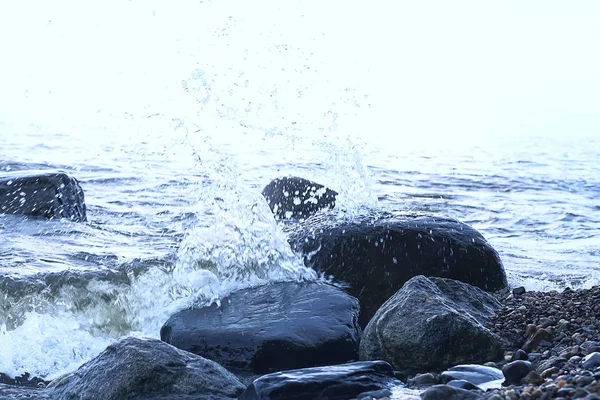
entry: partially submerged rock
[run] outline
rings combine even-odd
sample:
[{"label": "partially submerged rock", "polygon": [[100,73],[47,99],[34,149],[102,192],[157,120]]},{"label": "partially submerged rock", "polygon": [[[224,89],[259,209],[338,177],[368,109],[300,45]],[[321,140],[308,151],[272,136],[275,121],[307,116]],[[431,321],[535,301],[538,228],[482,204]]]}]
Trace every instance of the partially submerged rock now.
[{"label": "partially submerged rock", "polygon": [[47,171],[19,171],[17,172],[6,172],[0,173],[0,213],[9,214],[17,214],[48,218],[65,218],[75,221],[86,221],[86,208],[83,190],[76,179],[65,172]]},{"label": "partially submerged rock", "polygon": [[262,193],[276,217],[282,219],[304,219],[323,209],[329,209],[335,206],[336,197],[338,193],[320,184],[298,177],[284,177],[273,180],[263,189]]},{"label": "partially submerged rock", "polygon": [[[485,312],[486,307],[501,307],[496,299],[478,288],[459,282],[449,283],[447,279],[437,278],[428,279],[418,275],[410,280],[379,309],[364,331],[360,347],[360,360],[376,360],[381,359],[389,362],[398,370],[415,372],[440,370],[459,364],[482,363],[502,357],[502,341],[482,325],[484,315],[490,315],[493,311]],[[447,291],[453,287],[457,287],[462,296],[448,295]],[[480,311],[480,315],[471,315],[473,308]]]},{"label": "partially submerged rock", "polygon": [[213,361],[182,351],[159,340],[128,337],[108,346],[102,353],[73,372],[51,382],[48,388],[53,391],[54,398],[90,400],[101,398],[107,400],[136,399],[159,399],[176,398],[206,400],[215,400],[235,398],[241,394],[245,387],[235,376]]},{"label": "partially submerged rock", "polygon": [[498,254],[476,230],[456,220],[434,217],[412,216],[395,216],[384,214],[348,220],[338,220],[336,216],[315,216],[294,227],[289,233],[291,246],[304,255],[305,264],[347,286],[347,291],[359,299],[361,306],[361,324],[365,326],[378,308],[410,279],[416,275],[435,276],[454,279],[471,284],[487,291],[494,291],[508,286],[504,269]]},{"label": "partially submerged rock", "polygon": [[343,363],[357,360],[360,329],[358,325],[359,306],[358,301],[341,290],[332,286],[315,282],[309,283],[285,282],[271,284],[235,292],[222,300],[220,308],[215,304],[209,307],[181,311],[172,316],[161,329],[161,339],[177,347],[216,361],[235,372],[261,374],[283,370]]},{"label": "partially submerged rock", "polygon": [[395,379],[392,367],[388,363],[381,361],[373,362],[360,362],[331,366],[294,370],[275,373],[263,376],[254,381],[239,398],[239,400],[273,400],[277,399],[296,400],[315,399],[346,400],[358,397],[361,393],[378,391],[397,386],[402,386],[401,382]]}]

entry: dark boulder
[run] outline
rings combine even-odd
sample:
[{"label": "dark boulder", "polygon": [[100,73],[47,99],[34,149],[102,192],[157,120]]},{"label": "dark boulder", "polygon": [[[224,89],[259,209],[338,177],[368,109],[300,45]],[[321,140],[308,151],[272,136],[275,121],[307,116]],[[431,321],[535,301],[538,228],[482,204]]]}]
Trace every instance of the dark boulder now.
[{"label": "dark boulder", "polygon": [[170,398],[206,400],[214,400],[234,398],[240,395],[245,387],[235,376],[213,361],[185,352],[158,340],[128,337],[108,346],[102,353],[73,372],[51,382],[47,389],[53,391],[54,398],[89,400],[101,398],[106,400],[135,399],[166,399]]},{"label": "dark boulder", "polygon": [[75,221],[86,221],[86,208],[83,191],[76,179],[64,172],[46,171],[20,171],[16,172],[0,173],[0,213],[9,214],[17,214],[48,218],[66,218]]},{"label": "dark boulder", "polygon": [[422,400],[478,400],[484,398],[482,394],[478,392],[455,387],[447,385],[437,385],[430,388],[423,392],[420,396]]},{"label": "dark boulder", "polygon": [[402,386],[401,382],[395,379],[392,368],[388,363],[381,361],[374,362],[360,362],[331,366],[311,368],[280,372],[263,376],[255,380],[240,397],[239,400],[273,400],[277,399],[296,400],[314,399],[343,400],[354,398],[365,392],[372,392],[397,386]]},{"label": "dark boulder", "polygon": [[[502,344],[499,338],[482,325],[485,310],[492,305],[501,306],[495,298],[476,287],[460,282],[449,283],[447,279],[439,278],[428,279],[418,275],[410,280],[379,309],[364,331],[360,346],[360,360],[384,360],[390,362],[397,370],[410,372],[437,371],[459,364],[482,363],[500,358],[502,354]],[[461,287],[453,296],[445,293],[453,287]],[[473,315],[469,312],[474,309],[480,310],[481,315]],[[485,303],[480,299],[488,297]],[[461,293],[461,299],[455,294]]]},{"label": "dark boulder", "polygon": [[358,298],[361,304],[361,325],[365,325],[381,305],[410,279],[418,275],[443,277],[459,280],[489,291],[495,291],[507,286],[506,274],[498,254],[476,230],[456,220],[433,217],[415,216],[396,216],[389,214],[378,214],[351,219],[333,215],[319,215],[298,224],[289,230],[290,243],[295,250],[304,254],[305,264],[347,286],[350,294]]},{"label": "dark boulder", "polygon": [[273,180],[263,189],[262,193],[276,217],[283,219],[304,219],[323,209],[329,209],[335,206],[336,197],[338,193],[319,184],[299,177],[284,177]]},{"label": "dark boulder", "polygon": [[284,370],[343,363],[358,360],[358,345],[360,330],[358,323],[359,306],[358,301],[341,290],[326,284],[311,282],[283,282],[238,291],[222,299],[220,308],[215,304],[209,307],[181,311],[172,316],[161,329],[161,339],[179,348],[216,361],[237,373],[261,374]]},{"label": "dark boulder", "polygon": [[533,369],[531,362],[522,360],[517,360],[509,363],[503,366],[502,371],[504,375],[507,384],[520,384],[522,379],[526,377]]}]

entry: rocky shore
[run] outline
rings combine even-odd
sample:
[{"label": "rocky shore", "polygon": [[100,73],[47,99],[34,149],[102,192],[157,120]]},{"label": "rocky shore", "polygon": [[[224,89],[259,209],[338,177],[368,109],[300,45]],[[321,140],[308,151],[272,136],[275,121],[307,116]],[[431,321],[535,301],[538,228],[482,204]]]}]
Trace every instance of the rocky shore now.
[{"label": "rocky shore", "polygon": [[[474,385],[451,383],[446,373],[438,374],[421,374],[409,380],[409,386],[422,388],[427,385],[437,385],[421,394],[423,399],[475,399],[498,400],[509,399],[600,399],[600,285],[588,289],[575,291],[568,288],[561,292],[527,292],[522,288],[516,288],[512,292],[502,291],[494,294],[503,306],[485,322],[485,326],[506,341],[503,360],[484,364],[502,370],[506,382],[497,382],[497,387],[485,391]],[[456,390],[445,388],[443,394],[440,385],[445,383],[461,388]]]}]

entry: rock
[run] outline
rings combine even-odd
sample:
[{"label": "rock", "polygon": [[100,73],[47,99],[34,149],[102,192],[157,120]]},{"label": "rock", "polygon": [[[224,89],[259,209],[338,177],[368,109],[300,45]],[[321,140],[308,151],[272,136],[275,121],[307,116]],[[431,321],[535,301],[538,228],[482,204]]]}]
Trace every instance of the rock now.
[{"label": "rock", "polygon": [[462,379],[458,379],[456,380],[452,380],[450,381],[445,385],[450,386],[457,388],[468,390],[480,390],[478,386],[475,385],[468,381]]},{"label": "rock", "polygon": [[436,385],[428,389],[421,394],[421,400],[475,400],[483,399],[482,395],[476,392],[471,391],[446,385]]},{"label": "rock", "polygon": [[334,215],[319,215],[308,219],[289,232],[290,243],[295,250],[304,254],[305,264],[347,286],[350,294],[358,298],[361,304],[361,325],[365,325],[383,303],[413,277],[419,275],[450,278],[477,286],[487,291],[495,291],[507,286],[506,276],[498,254],[475,229],[455,220],[434,217],[412,216],[396,216],[386,212],[349,219]]},{"label": "rock", "polygon": [[527,384],[532,384],[538,386],[544,383],[545,382],[544,378],[540,377],[542,376],[534,370],[528,373],[521,381],[522,383]]},{"label": "rock", "polygon": [[447,378],[467,381],[475,385],[493,381],[504,378],[502,371],[496,368],[479,365],[460,365],[449,368],[447,371],[442,372],[442,376]]},{"label": "rock", "polygon": [[17,172],[4,172],[0,174],[0,213],[9,214],[17,214],[48,218],[64,218],[76,221],[86,221],[86,208],[83,191],[77,180],[66,173],[53,171],[19,171]]},{"label": "rock", "polygon": [[408,387],[426,387],[435,385],[440,383],[438,378],[434,374],[430,373],[424,373],[416,376],[408,380]]},{"label": "rock", "polygon": [[392,392],[388,389],[382,389],[380,390],[367,392],[361,393],[361,394],[357,396],[356,400],[368,400],[379,399],[388,398],[392,396]]},{"label": "rock", "polygon": [[238,291],[222,299],[220,308],[215,304],[209,307],[181,311],[172,316],[161,329],[161,339],[179,348],[213,360],[235,372],[261,374],[285,370],[342,363],[357,360],[360,329],[358,325],[359,308],[358,301],[341,290],[326,284],[311,282],[281,282]]},{"label": "rock", "polygon": [[582,360],[582,365],[585,369],[592,370],[600,366],[600,352],[596,352],[588,354],[586,357],[585,356]]},{"label": "rock", "polygon": [[[417,372],[441,370],[457,364],[470,363],[480,363],[502,357],[502,345],[499,339],[480,323],[468,310],[474,307],[481,310],[485,308],[478,300],[487,296],[491,305],[493,296],[487,294],[480,289],[457,281],[446,286],[442,283],[449,280],[439,278],[429,279],[418,275],[409,281],[379,309],[364,331],[360,346],[360,360],[382,359],[389,362],[397,369]],[[453,286],[460,287],[463,298],[459,299],[455,295],[453,301],[440,287],[447,289]],[[433,282],[440,282],[439,286]]]},{"label": "rock", "polygon": [[358,362],[332,366],[318,367],[280,372],[262,376],[254,381],[239,398],[239,400],[271,400],[280,399],[293,400],[316,399],[345,400],[354,398],[365,392],[376,391],[402,385],[402,383],[394,378],[392,367],[388,363],[381,361],[373,362]]},{"label": "rock", "polygon": [[523,351],[530,352],[539,346],[542,341],[552,341],[552,334],[543,328],[537,330],[527,341],[523,346]]},{"label": "rock", "polygon": [[505,365],[502,369],[507,384],[515,383],[520,384],[522,379],[526,377],[532,370],[532,365],[529,361],[518,360],[509,363]]},{"label": "rock", "polygon": [[522,295],[526,292],[525,288],[521,286],[521,287],[514,288],[512,292],[514,294],[512,295],[518,296]]},{"label": "rock", "polygon": [[520,349],[516,351],[511,358],[511,361],[522,360],[528,360],[528,354],[524,350]]},{"label": "rock", "polygon": [[303,219],[307,218],[320,210],[334,208],[336,199],[338,193],[319,184],[299,177],[284,177],[273,180],[263,189],[262,194],[265,198],[275,216],[281,219]]},{"label": "rock", "polygon": [[212,400],[234,398],[242,393],[244,387],[235,376],[213,361],[185,352],[158,340],[128,337],[108,346],[102,353],[73,372],[51,382],[48,388],[52,390],[55,398],[66,399],[97,399],[100,393],[103,400],[110,400],[142,398],[147,399],[184,398],[203,400]]}]

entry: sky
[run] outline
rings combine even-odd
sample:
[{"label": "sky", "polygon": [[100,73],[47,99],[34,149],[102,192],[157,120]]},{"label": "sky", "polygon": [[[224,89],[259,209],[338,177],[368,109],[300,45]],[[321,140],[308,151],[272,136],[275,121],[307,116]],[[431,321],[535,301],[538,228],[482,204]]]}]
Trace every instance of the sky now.
[{"label": "sky", "polygon": [[368,139],[378,136],[412,140],[533,134],[544,135],[600,135],[600,1],[491,1],[320,1],[228,0],[164,2],[111,0],[100,2],[27,0],[0,4],[0,46],[3,61],[0,65],[0,122],[27,121],[49,126],[56,123],[105,124],[113,116],[142,118],[159,113],[175,118],[209,120],[199,110],[199,89],[190,98],[181,87],[200,69],[211,84],[212,106],[217,112],[232,113],[246,122],[285,132],[296,127],[299,121],[318,121],[304,124],[306,130],[333,129]]}]

